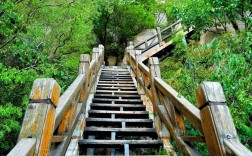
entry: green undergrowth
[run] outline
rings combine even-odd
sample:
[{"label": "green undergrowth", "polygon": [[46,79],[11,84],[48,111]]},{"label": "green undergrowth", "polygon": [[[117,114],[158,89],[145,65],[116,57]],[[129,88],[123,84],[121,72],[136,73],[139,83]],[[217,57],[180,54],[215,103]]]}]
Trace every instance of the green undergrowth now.
[{"label": "green undergrowth", "polygon": [[[62,94],[77,76],[78,72],[78,62],[79,59],[75,56],[71,56],[67,59],[63,59],[53,64],[45,63],[32,68],[26,69],[19,69],[12,67],[7,67],[0,63],[0,91],[1,95],[0,102],[1,103],[0,108],[0,150],[0,155],[4,155],[15,145],[21,126],[24,114],[26,107],[29,102],[29,96],[32,86],[34,80],[38,78],[54,78],[58,82],[61,87],[61,92]],[[76,59],[77,61],[72,61]]]},{"label": "green undergrowth", "polygon": [[[225,34],[218,38],[214,39],[211,43],[204,45],[199,45],[196,41],[192,40],[188,44],[182,43],[183,36],[176,36],[174,40],[176,46],[171,57],[169,57],[160,63],[161,65],[162,79],[170,85],[190,102],[197,106],[196,102],[195,91],[198,85],[204,81],[211,81],[220,82],[224,90],[225,96],[227,100],[227,104],[230,109],[240,140],[245,146],[251,150],[252,144],[252,72],[251,68],[252,68],[251,60],[252,56],[252,32],[242,32],[236,35]],[[191,125],[187,124],[187,133],[191,135],[198,135],[198,133]],[[197,146],[201,152],[206,153],[206,146],[201,144]]]}]

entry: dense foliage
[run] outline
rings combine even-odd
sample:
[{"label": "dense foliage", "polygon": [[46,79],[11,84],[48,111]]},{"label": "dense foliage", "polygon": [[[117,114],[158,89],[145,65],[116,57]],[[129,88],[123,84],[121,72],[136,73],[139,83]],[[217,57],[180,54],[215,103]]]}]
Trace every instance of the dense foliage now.
[{"label": "dense foliage", "polygon": [[[203,81],[217,81],[222,84],[232,116],[240,138],[243,144],[249,148],[252,148],[252,116],[251,112],[252,106],[252,66],[251,62],[252,52],[252,35],[251,31],[252,27],[252,3],[248,0],[227,1],[219,0],[184,0],[180,1],[176,0],[166,1],[166,12],[170,18],[182,18],[182,24],[188,28],[193,28],[195,33],[196,39],[198,39],[202,33],[210,30],[216,33],[223,34],[220,37],[215,39],[210,43],[206,45],[199,45],[197,41],[191,40],[187,46],[184,41],[184,36],[179,35],[174,38],[175,49],[173,51],[173,55],[162,62],[162,75],[166,82],[171,85],[191,102],[196,104],[194,89]],[[194,130],[190,124],[186,124],[188,129],[187,133],[191,135],[196,135],[199,133]],[[197,147],[206,155],[206,147],[202,144],[198,144]],[[231,27],[234,31],[230,33]]]},{"label": "dense foliage", "polygon": [[91,19],[98,13],[96,10],[96,4],[90,5],[91,1],[77,1],[67,2],[63,0],[53,1],[25,1],[0,1],[0,24],[1,28],[0,33],[0,90],[1,97],[0,102],[0,155],[5,155],[16,142],[25,109],[28,102],[28,98],[33,81],[37,78],[42,77],[52,77],[56,79],[62,87],[62,92],[73,80],[77,72],[79,54],[83,52],[89,52],[89,47],[95,40],[92,30],[93,26]]},{"label": "dense foliage", "polygon": [[[252,146],[252,121],[251,123],[252,115],[252,85],[251,87],[252,79],[252,66],[251,62],[252,52],[252,32],[243,32],[236,35],[227,34],[215,39],[210,43],[206,45],[200,45],[191,39],[190,44],[186,45],[181,41],[182,37],[178,35],[175,39],[176,45],[173,55],[162,62],[161,63],[162,78],[182,95],[186,97],[191,102],[196,105],[196,99],[194,89],[196,89],[199,84],[204,81],[216,81],[221,83],[223,87],[229,108],[230,108],[232,116],[240,138],[243,144],[249,148]],[[188,126],[189,132],[195,135],[197,133]]]},{"label": "dense foliage", "polygon": [[[182,23],[189,28],[195,28],[197,34],[199,37],[200,32],[208,30],[212,26],[219,29],[215,29],[220,33],[225,32],[229,31],[227,30],[228,24],[232,25],[235,31],[239,32],[241,28],[242,29],[250,30],[252,26],[252,16],[251,12],[252,8],[252,4],[251,0],[236,0],[232,1],[220,0],[182,0],[180,1],[175,0],[168,1],[166,5],[169,6],[166,10],[169,16],[175,18],[179,18],[183,19]],[[242,28],[240,27],[242,22]]]},{"label": "dense foliage", "polygon": [[118,53],[123,53],[127,45],[127,42],[131,40],[133,36],[148,28],[154,27],[155,23],[155,17],[154,13],[156,2],[152,0],[134,0],[136,1],[126,0],[122,1],[118,0],[106,0],[97,8],[101,11],[101,16],[100,16],[94,20],[94,31],[96,34],[99,42],[105,45],[106,52],[111,55],[116,55],[117,57]]},{"label": "dense foliage", "polygon": [[58,0],[54,1],[48,0],[43,1],[37,0],[23,0],[19,1],[13,0],[5,0],[0,2],[0,87],[0,92],[1,96],[0,103],[0,155],[5,155],[13,146],[16,142],[25,109],[29,101],[28,97],[33,82],[36,78],[43,77],[52,77],[56,79],[62,88],[62,93],[73,80],[77,74],[79,53],[89,53],[94,44],[105,44],[107,50],[117,53],[118,51],[122,52],[124,48],[118,48],[124,45],[125,47],[129,38],[141,31],[154,25],[154,17],[153,8],[155,8],[152,1],[139,0],[135,1],[107,0],[88,0],[72,1]]}]

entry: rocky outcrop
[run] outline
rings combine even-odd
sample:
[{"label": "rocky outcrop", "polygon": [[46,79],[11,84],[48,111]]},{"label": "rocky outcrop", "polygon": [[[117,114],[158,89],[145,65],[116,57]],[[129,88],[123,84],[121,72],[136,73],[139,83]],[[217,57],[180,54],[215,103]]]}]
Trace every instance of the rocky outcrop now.
[{"label": "rocky outcrop", "polygon": [[108,56],[107,61],[107,66],[116,66],[117,64],[117,57],[115,56]]}]

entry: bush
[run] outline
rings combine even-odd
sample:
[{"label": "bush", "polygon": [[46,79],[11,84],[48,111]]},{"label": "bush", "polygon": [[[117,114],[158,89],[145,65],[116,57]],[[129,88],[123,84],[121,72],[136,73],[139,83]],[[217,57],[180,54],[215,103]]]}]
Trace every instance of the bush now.
[{"label": "bush", "polygon": [[[226,34],[208,44],[203,46],[199,45],[193,41],[188,45],[181,49],[181,44],[176,45],[174,52],[174,55],[161,62],[161,70],[163,79],[181,94],[194,104],[196,104],[196,100],[194,91],[199,84],[204,81],[216,81],[222,84],[229,108],[230,108],[233,119],[242,143],[250,149],[252,146],[252,124],[251,120],[252,116],[252,66],[251,61],[252,45],[251,47],[252,39],[252,32],[242,32],[237,35]],[[186,126],[190,129],[192,127],[190,126]],[[189,129],[188,133],[192,133]]]}]

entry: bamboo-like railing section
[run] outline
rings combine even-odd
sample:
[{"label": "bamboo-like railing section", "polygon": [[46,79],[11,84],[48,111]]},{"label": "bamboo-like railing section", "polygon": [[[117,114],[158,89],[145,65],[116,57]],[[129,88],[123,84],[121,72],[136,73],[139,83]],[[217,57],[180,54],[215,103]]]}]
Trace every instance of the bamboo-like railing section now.
[{"label": "bamboo-like railing section", "polygon": [[[192,104],[182,96],[169,85],[162,80],[160,70],[158,58],[154,57],[149,58],[148,63],[148,67],[141,62],[141,51],[137,50],[136,51],[132,45],[128,47],[127,46],[125,55],[132,75],[136,77],[137,87],[139,93],[144,94],[149,98],[152,103],[155,123],[158,134],[162,136],[162,125],[164,124],[170,133],[171,138],[176,142],[178,148],[186,155],[201,155],[197,149],[193,146],[192,142],[205,142],[207,146],[210,155],[240,155],[247,156],[252,154],[247,148],[240,143],[233,121],[226,103],[225,97],[220,83],[214,82],[202,82],[196,90],[196,95],[199,108],[198,108]],[[199,136],[188,136],[186,133],[185,123],[186,121],[193,125],[198,130],[200,134]]]},{"label": "bamboo-like railing section", "polygon": [[104,47],[100,44],[99,47],[93,49],[92,58],[91,63],[89,54],[84,54],[80,56],[79,74],[77,77],[64,93],[60,97],[60,87],[54,79],[50,78],[35,79],[30,96],[30,102],[27,108],[17,144],[9,153],[10,156],[37,155],[65,155],[67,149],[72,138],[73,133],[77,124],[84,124],[79,121],[80,115],[85,116],[85,111],[87,99],[90,93],[93,92],[95,87],[99,70],[104,63]]}]

